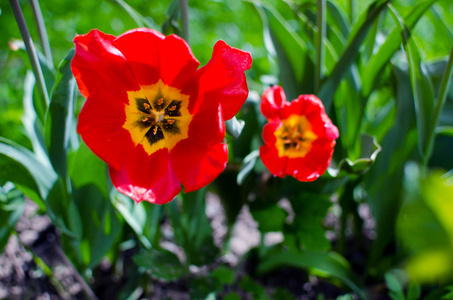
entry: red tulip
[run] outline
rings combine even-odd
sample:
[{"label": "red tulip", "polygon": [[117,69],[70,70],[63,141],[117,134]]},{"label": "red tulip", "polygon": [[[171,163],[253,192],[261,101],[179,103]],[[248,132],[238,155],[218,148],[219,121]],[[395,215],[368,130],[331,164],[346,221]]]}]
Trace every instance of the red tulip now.
[{"label": "red tulip", "polygon": [[281,177],[289,175],[300,181],[313,181],[323,174],[329,165],[331,160],[336,140],[339,135],[338,130],[326,114],[324,107],[320,99],[313,95],[301,95],[291,102],[287,102],[283,89],[279,86],[275,86],[266,90],[263,95],[261,105],[261,110],[264,116],[269,120],[263,129],[263,139],[265,144],[260,149],[260,156],[264,164],[272,174]]},{"label": "red tulip", "polygon": [[82,95],[88,98],[80,113],[77,130],[90,149],[108,164],[111,180],[117,189],[138,202],[145,200],[153,203],[162,204],[172,200],[181,190],[181,183],[187,192],[196,190],[212,182],[225,168],[228,156],[227,146],[224,142],[225,130],[224,121],[232,118],[245,102],[248,92],[244,71],[250,68],[252,60],[250,54],[231,47],[222,41],[216,42],[211,59],[206,66],[198,69],[199,63],[184,40],[174,35],[165,36],[153,30],[141,28],[129,31],[117,37],[94,30],[85,35],[76,36],[74,40],[76,51],[72,64],[72,69]]}]

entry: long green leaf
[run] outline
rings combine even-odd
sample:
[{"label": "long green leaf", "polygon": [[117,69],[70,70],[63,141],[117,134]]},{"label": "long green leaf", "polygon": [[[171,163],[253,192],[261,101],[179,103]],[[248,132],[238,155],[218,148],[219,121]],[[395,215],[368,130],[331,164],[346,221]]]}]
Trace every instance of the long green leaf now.
[{"label": "long green leaf", "polygon": [[42,133],[43,127],[41,122],[39,119],[33,104],[33,91],[35,84],[35,79],[32,72],[28,71],[26,75],[24,84],[23,111],[22,122],[28,137],[30,139],[33,149],[33,151],[38,159],[42,161],[48,161],[48,157],[43,134]]},{"label": "long green leaf", "polygon": [[417,148],[417,135],[414,103],[411,88],[409,75],[407,71],[407,64],[400,66],[394,66],[396,102],[397,113],[392,127],[381,142],[382,150],[366,176],[364,181],[366,186],[368,202],[376,222],[376,232],[377,236],[373,243],[369,256],[369,262],[371,266],[379,265],[381,261],[384,257],[383,252],[388,244],[393,241],[394,237],[396,219],[401,202],[401,195],[404,161],[405,163]]},{"label": "long green leaf", "polygon": [[427,139],[425,150],[426,150],[424,160],[425,166],[428,162],[432,154],[434,140],[436,135],[436,129],[439,117],[446,100],[449,87],[453,79],[453,47],[452,47],[447,65],[445,69],[437,99],[436,106],[434,110],[433,117],[431,118],[431,122],[428,134]]},{"label": "long green leaf", "polygon": [[[400,49],[402,40],[401,33],[401,28],[397,27],[389,34],[385,41],[376,54],[372,56],[368,64],[363,73],[364,74],[362,90],[362,95],[366,100],[372,92],[380,74],[396,51]],[[428,8],[432,6],[437,0],[427,0],[417,4],[407,15],[405,18],[405,25],[408,30],[411,30]]]},{"label": "long green leaf", "polygon": [[2,172],[0,172],[0,179],[4,181],[11,181],[17,186],[28,196],[38,204],[41,208],[45,208],[43,201],[47,196],[57,177],[51,166],[46,164],[45,162],[39,161],[31,151],[9,140],[0,137],[0,164]]},{"label": "long green leaf", "polygon": [[138,27],[143,27],[154,28],[153,23],[143,16],[123,0],[110,0],[113,2],[119,5],[136,23]]},{"label": "long green leaf", "polygon": [[255,3],[255,7],[260,14],[263,21],[264,37],[266,46],[268,50],[272,55],[276,55],[279,65],[281,82],[288,99],[295,99],[301,92],[306,93],[314,93],[314,84],[313,75],[314,67],[313,58],[310,57],[308,49],[309,47],[298,35],[294,33],[290,26],[276,10],[271,7]]},{"label": "long green leaf", "polygon": [[319,98],[322,99],[327,111],[329,111],[332,103],[333,97],[340,82],[350,69],[358,54],[359,49],[367,35],[369,30],[380,13],[392,0],[381,0],[373,2],[363,14],[359,18],[351,31],[349,42],[342,54],[336,65],[323,84],[318,94]]},{"label": "long green leaf", "polygon": [[295,267],[305,269],[311,269],[319,272],[328,277],[334,277],[339,279],[346,285],[363,298],[363,292],[359,286],[358,280],[350,269],[346,260],[338,254],[334,252],[319,252],[305,251],[300,253],[290,253],[292,252],[279,253],[266,257],[258,267],[258,272],[265,273],[270,271],[278,267],[287,266]]},{"label": "long green leaf", "polygon": [[418,47],[404,23],[401,17],[395,9],[389,4],[389,11],[394,19],[396,24],[400,28],[403,35],[403,44],[409,65],[410,77],[414,100],[419,140],[419,151],[423,157],[426,152],[426,148],[430,123],[429,122],[433,114],[434,104],[434,95],[430,80],[426,72],[423,67]]},{"label": "long green leaf", "polygon": [[69,132],[73,118],[73,101],[75,85],[75,81],[70,68],[70,63],[75,53],[73,48],[61,63],[58,72],[58,76],[53,89],[45,126],[46,141],[49,152],[49,156],[53,166],[57,173],[65,179],[67,176],[67,150],[69,138]]}]

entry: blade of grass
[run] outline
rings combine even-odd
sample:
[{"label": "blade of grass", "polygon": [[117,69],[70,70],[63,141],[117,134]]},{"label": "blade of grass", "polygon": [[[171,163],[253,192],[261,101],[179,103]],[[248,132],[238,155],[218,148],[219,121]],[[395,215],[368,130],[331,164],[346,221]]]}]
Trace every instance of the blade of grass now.
[{"label": "blade of grass", "polygon": [[41,95],[46,107],[49,103],[49,97],[43,75],[41,67],[39,63],[36,51],[31,37],[23,15],[19,4],[18,0],[10,0],[10,4],[14,13],[16,20],[18,26],[25,44],[26,48],[35,77],[37,79],[37,83],[38,89]]}]

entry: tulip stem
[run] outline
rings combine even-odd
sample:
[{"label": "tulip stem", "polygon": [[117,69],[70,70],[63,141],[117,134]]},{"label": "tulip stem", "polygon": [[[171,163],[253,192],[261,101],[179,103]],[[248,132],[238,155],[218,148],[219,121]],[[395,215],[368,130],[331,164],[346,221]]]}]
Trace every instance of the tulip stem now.
[{"label": "tulip stem", "polygon": [[188,9],[188,0],[179,0],[180,5],[181,21],[181,27],[182,29],[181,34],[183,39],[188,43],[189,43],[189,28]]},{"label": "tulip stem", "polygon": [[39,4],[38,0],[30,0],[35,20],[37,27],[40,40],[43,48],[44,54],[46,57],[50,65],[53,65],[52,60],[53,62],[50,44],[48,38],[42,13]]},{"label": "tulip stem", "polygon": [[38,84],[38,89],[44,100],[47,106],[50,103],[49,99],[44,78],[42,71],[35,48],[23,15],[19,4],[17,0],[10,0],[10,4],[12,8],[14,14],[21,34],[27,51],[34,74]]},{"label": "tulip stem", "polygon": [[317,24],[316,53],[316,62],[315,79],[315,83],[316,93],[319,91],[323,77],[323,72],[325,51],[323,42],[325,38],[326,34],[326,0],[317,0]]}]

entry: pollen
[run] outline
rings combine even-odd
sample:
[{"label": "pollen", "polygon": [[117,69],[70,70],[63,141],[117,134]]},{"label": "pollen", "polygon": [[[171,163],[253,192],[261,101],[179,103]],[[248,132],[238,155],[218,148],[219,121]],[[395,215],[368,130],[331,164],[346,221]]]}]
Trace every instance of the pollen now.
[{"label": "pollen", "polygon": [[171,111],[175,111],[177,106],[176,105],[172,105],[171,108],[170,106],[168,110]]},{"label": "pollen", "polygon": [[168,119],[170,120],[167,120],[167,123],[171,125],[176,121],[172,119]]},{"label": "pollen", "polygon": [[149,117],[144,117],[141,121],[144,123],[149,121]]},{"label": "pollen", "polygon": [[153,129],[153,134],[156,135],[157,134],[157,130],[158,128],[156,125]]},{"label": "pollen", "polygon": [[147,112],[151,107],[148,103],[143,103],[144,108]]},{"label": "pollen", "polygon": [[165,99],[161,98],[157,100],[157,103],[159,106],[163,104],[164,100]]}]

